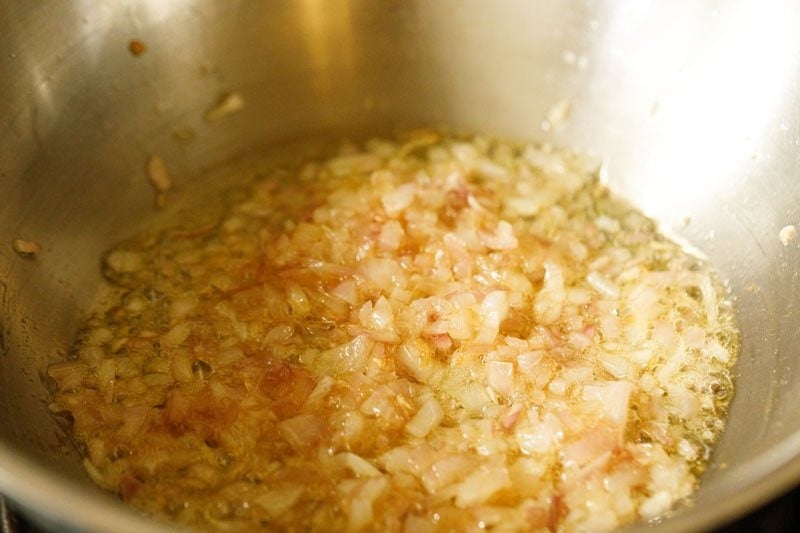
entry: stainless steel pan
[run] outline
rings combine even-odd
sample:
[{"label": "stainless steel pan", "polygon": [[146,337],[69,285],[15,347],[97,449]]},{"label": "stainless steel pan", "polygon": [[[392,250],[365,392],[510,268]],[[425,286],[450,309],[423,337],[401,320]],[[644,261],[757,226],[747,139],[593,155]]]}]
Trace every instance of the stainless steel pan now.
[{"label": "stainless steel pan", "polygon": [[[360,136],[417,126],[436,125],[526,139],[546,140],[592,151],[606,159],[609,183],[713,260],[729,280],[744,337],[728,427],[694,503],[656,527],[671,530],[701,529],[729,520],[800,480],[800,281],[800,242],[781,243],[778,231],[800,219],[800,5],[792,1],[689,1],[667,2],[571,0],[556,2],[458,0],[373,2],[352,0],[247,1],[243,0],[38,1],[0,0],[0,490],[46,525],[60,529],[132,531],[154,529],[90,485],[76,456],[48,412],[42,369],[68,349],[82,315],[100,287],[98,256],[110,243],[133,232],[152,210],[152,193],[142,173],[146,154],[157,153],[171,163],[179,194],[188,194],[205,168],[255,150],[274,151],[280,142],[319,134]],[[209,125],[202,115],[222,95],[233,90],[245,98],[246,110]],[[563,127],[541,128],[549,108],[565,100],[571,103],[571,117]],[[35,239],[44,249],[35,261],[18,257],[9,245],[13,238]],[[147,50],[137,57],[127,49],[130,39],[141,39]]]}]

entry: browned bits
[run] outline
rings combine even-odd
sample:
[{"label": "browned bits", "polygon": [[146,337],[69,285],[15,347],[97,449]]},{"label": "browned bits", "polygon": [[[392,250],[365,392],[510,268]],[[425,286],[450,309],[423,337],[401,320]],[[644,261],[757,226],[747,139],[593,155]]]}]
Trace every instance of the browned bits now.
[{"label": "browned bits", "polygon": [[128,45],[128,49],[131,54],[136,57],[140,56],[145,52],[147,48],[145,44],[140,40],[136,39],[132,39]]}]

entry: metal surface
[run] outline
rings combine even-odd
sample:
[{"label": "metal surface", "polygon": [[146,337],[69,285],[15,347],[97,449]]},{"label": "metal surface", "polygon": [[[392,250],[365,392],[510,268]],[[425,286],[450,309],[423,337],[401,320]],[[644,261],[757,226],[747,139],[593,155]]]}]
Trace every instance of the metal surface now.
[{"label": "metal surface", "polygon": [[[100,283],[97,257],[111,242],[133,232],[152,209],[152,193],[141,171],[147,154],[160,153],[176,175],[178,195],[191,192],[194,178],[209,166],[281,141],[323,133],[358,136],[432,124],[525,139],[548,139],[607,157],[609,184],[710,257],[730,281],[743,334],[743,347],[729,425],[694,504],[654,527],[671,531],[704,528],[727,521],[800,480],[800,329],[799,242],[782,245],[777,233],[785,224],[800,223],[800,32],[800,5],[792,1],[661,2],[576,0],[557,2],[455,0],[384,2],[333,0],[264,1],[152,0],[108,2],[0,0],[0,417],[0,490],[49,526],[85,530],[143,531],[146,523],[91,486],[47,409],[42,370],[68,348],[84,309],[92,302]],[[237,90],[246,100],[246,110],[210,125],[201,117],[219,96]],[[549,108],[565,98],[572,102],[571,118],[563,128],[544,132],[541,126]],[[8,243],[17,237],[38,240],[44,249],[36,261],[16,257]],[[126,48],[133,37],[145,42],[147,51],[136,58]],[[175,138],[190,128],[192,140]]]}]

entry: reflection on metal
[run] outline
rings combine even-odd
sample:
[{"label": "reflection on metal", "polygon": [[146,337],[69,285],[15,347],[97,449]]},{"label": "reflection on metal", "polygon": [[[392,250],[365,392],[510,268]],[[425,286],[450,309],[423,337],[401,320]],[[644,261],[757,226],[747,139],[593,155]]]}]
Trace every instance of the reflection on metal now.
[{"label": "reflection on metal", "polygon": [[[745,176],[734,177],[750,158],[767,156],[771,148],[765,141],[775,135],[775,114],[797,91],[792,85],[800,65],[800,54],[786,51],[796,50],[798,42],[795,22],[775,3],[753,3],[733,4],[731,9],[717,14],[718,25],[707,37],[708,43],[690,53],[678,79],[658,79],[662,120],[650,171],[657,179],[652,182],[670,185],[652,187],[641,201],[647,206],[663,206],[659,211],[678,205],[689,211],[703,208],[703,204],[724,201],[735,196],[734,186],[743,186]],[[659,77],[657,63],[652,63],[651,75]],[[672,41],[662,41],[662,46],[671,47]]]},{"label": "reflection on metal", "polygon": [[329,2],[325,0],[302,0],[298,2],[297,39],[304,44],[304,57],[295,58],[309,62],[314,72],[304,80],[314,91],[315,97],[326,104],[321,111],[328,116],[336,115],[327,106],[336,105],[334,94],[344,80],[350,80],[359,75],[356,70],[358,55],[364,52],[353,49],[357,30],[353,25],[354,6],[348,1]]}]

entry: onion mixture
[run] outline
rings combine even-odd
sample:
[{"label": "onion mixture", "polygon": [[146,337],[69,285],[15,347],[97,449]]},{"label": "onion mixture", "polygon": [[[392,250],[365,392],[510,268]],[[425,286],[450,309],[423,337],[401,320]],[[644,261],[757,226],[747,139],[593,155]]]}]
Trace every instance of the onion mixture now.
[{"label": "onion mixture", "polygon": [[731,369],[738,351],[738,335],[724,291],[710,267],[658,233],[653,222],[609,193],[582,157],[548,146],[516,145],[482,137],[470,139],[419,130],[394,141],[375,139],[359,147],[347,145],[331,157],[268,173],[227,206],[224,216],[214,224],[142,234],[105,254],[103,272],[114,287],[112,302],[89,319],[71,356],[47,369],[56,387],[51,409],[68,419],[88,473],[96,483],[149,514],[190,527],[225,530],[474,531],[482,529],[540,531],[609,530],[634,521],[658,518],[692,493],[720,431],[732,392]]}]

